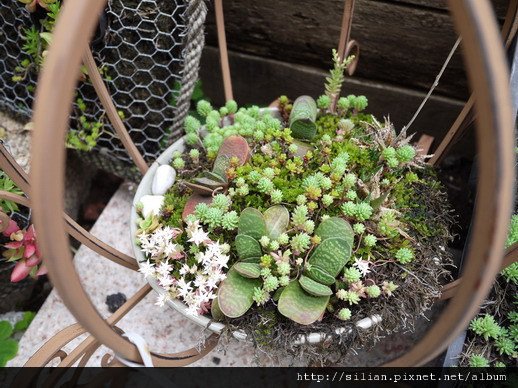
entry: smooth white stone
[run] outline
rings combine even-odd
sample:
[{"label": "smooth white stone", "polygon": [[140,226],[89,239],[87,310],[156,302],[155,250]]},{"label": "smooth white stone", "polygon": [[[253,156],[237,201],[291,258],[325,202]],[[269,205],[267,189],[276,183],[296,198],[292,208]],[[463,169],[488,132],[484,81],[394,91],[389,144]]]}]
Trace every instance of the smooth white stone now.
[{"label": "smooth white stone", "polygon": [[176,176],[176,172],[174,168],[168,165],[162,165],[157,168],[154,176],[152,184],[152,194],[157,195],[164,195],[167,191],[174,184]]},{"label": "smooth white stone", "polygon": [[140,201],[143,207],[142,210],[143,217],[146,218],[151,214],[158,215],[162,206],[164,202],[165,197],[161,195],[145,195],[141,197]]}]

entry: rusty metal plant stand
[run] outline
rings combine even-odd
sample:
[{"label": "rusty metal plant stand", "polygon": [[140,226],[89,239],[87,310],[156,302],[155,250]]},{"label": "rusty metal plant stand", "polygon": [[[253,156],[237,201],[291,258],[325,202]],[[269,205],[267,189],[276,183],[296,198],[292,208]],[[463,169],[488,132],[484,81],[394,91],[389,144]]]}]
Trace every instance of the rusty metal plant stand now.
[{"label": "rusty metal plant stand", "polygon": [[[122,336],[115,324],[146,296],[151,288],[147,284],[106,320],[100,316],[82,287],[73,265],[68,243],[68,234],[106,258],[130,269],[137,270],[135,260],[102,242],[83,229],[63,212],[64,176],[65,153],[63,143],[78,72],[82,61],[86,66],[109,118],[137,167],[143,173],[149,168],[129,137],[126,129],[117,114],[88,48],[88,39],[92,34],[97,16],[105,4],[105,0],[67,0],[55,30],[53,42],[38,87],[34,118],[35,126],[32,154],[31,181],[0,144],[0,165],[22,190],[29,195],[29,199],[0,191],[0,198],[10,199],[33,208],[40,248],[53,283],[67,307],[79,322],[60,331],[29,359],[25,366],[44,366],[57,357],[60,361],[59,366],[84,365],[99,346],[104,345],[126,360],[136,363],[143,363],[135,345]],[[503,247],[512,204],[514,172],[513,121],[508,85],[507,69],[504,52],[491,9],[488,1],[466,0],[449,0],[451,13],[463,41],[468,73],[475,98],[469,99],[476,110],[478,150],[480,162],[477,202],[467,262],[462,278],[444,287],[443,299],[452,298],[439,319],[419,343],[406,354],[386,364],[390,366],[422,365],[436,356],[463,330],[488,292],[503,263]],[[203,349],[192,349],[172,354],[150,353],[154,366],[185,366],[201,358],[217,346],[218,336],[213,334],[207,338]],[[354,1],[346,0],[339,51],[342,58],[350,52],[358,53],[359,47],[354,41],[349,41],[350,27]],[[215,0],[226,97],[232,96],[223,25],[222,0]],[[517,1],[512,0],[506,23],[505,37],[516,32]],[[61,348],[86,331],[91,334],[67,355]],[[504,262],[508,264],[518,260],[518,243],[508,249]],[[117,366],[119,362],[106,354],[102,361],[103,366]],[[29,383],[34,376],[24,374],[22,383]],[[446,138],[445,151],[454,136]],[[55,372],[49,379],[59,379],[59,372]]]}]

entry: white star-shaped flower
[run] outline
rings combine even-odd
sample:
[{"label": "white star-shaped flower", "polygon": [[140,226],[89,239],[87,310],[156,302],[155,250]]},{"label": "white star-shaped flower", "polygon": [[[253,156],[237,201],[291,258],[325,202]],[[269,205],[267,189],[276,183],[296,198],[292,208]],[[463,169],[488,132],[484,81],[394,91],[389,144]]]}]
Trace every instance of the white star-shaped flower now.
[{"label": "white star-shaped flower", "polygon": [[208,233],[204,231],[200,228],[192,232],[191,237],[191,238],[187,241],[192,242],[197,245],[199,245],[207,240],[208,240]]},{"label": "white star-shaped flower", "polygon": [[156,272],[163,276],[169,275],[173,268],[168,262],[167,260],[162,262],[157,266],[156,271]]},{"label": "white star-shaped flower", "polygon": [[184,298],[192,291],[191,282],[185,282],[185,280],[184,278],[180,278],[178,281],[177,286],[178,290],[178,294],[180,297],[184,297]]},{"label": "white star-shaped flower", "polygon": [[146,278],[151,277],[155,275],[155,268],[154,264],[150,263],[150,262],[148,259],[147,262],[142,263],[140,269],[139,267],[139,272],[141,272],[144,276]]},{"label": "white star-shaped flower", "polygon": [[211,242],[211,243],[207,245],[207,252],[208,252],[216,256],[221,254],[223,250],[223,245],[219,244],[219,241],[214,241],[216,242]]},{"label": "white star-shaped flower", "polygon": [[157,300],[155,304],[156,305],[162,307],[163,307],[168,300],[170,300],[170,295],[169,297],[168,293],[162,293],[158,295]]},{"label": "white star-shaped flower", "polygon": [[356,258],[354,263],[353,266],[355,266],[361,273],[363,277],[369,273],[370,273],[370,267],[369,269],[371,263],[368,261],[363,260]]},{"label": "white star-shaped flower", "polygon": [[158,278],[158,279],[160,286],[167,290],[168,290],[173,283],[174,283],[174,279],[169,275],[165,275]]}]

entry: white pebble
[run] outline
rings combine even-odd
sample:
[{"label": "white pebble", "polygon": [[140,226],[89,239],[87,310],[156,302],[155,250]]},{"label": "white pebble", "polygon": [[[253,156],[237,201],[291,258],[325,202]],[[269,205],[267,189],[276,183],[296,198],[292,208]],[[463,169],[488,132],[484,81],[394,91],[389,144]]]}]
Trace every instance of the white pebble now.
[{"label": "white pebble", "polygon": [[152,184],[152,194],[157,195],[164,195],[167,191],[174,184],[176,176],[176,172],[174,168],[168,165],[162,165],[157,168],[154,176]]},{"label": "white pebble", "polygon": [[142,214],[145,219],[151,214],[158,215],[163,205],[165,197],[161,195],[145,195],[141,197],[140,201],[142,204]]}]

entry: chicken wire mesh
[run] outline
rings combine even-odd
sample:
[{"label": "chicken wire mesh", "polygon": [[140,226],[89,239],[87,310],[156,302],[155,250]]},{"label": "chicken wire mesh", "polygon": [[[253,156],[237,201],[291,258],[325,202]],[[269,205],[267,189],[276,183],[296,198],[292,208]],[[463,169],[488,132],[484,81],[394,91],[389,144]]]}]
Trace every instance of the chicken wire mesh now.
[{"label": "chicken wire mesh", "polygon": [[[180,136],[182,123],[187,112],[191,94],[196,80],[200,54],[203,46],[203,26],[206,10],[204,0],[110,0],[101,18],[92,46],[94,56],[114,102],[134,143],[147,161],[153,161],[165,147]],[[38,25],[42,10],[37,13],[30,13],[16,0],[0,4],[0,108],[28,121],[32,113],[33,95],[37,79],[37,72],[32,72],[21,80],[14,81],[15,69],[27,55],[23,49],[23,30],[33,25]],[[77,97],[84,101],[84,109],[80,110],[76,102],[71,118],[71,129],[78,125],[79,116],[84,116],[88,122],[101,122],[105,125],[93,151],[80,153],[81,157],[90,161],[102,168],[126,177],[138,177],[138,172],[107,119],[93,87],[87,80],[79,83]]]}]

